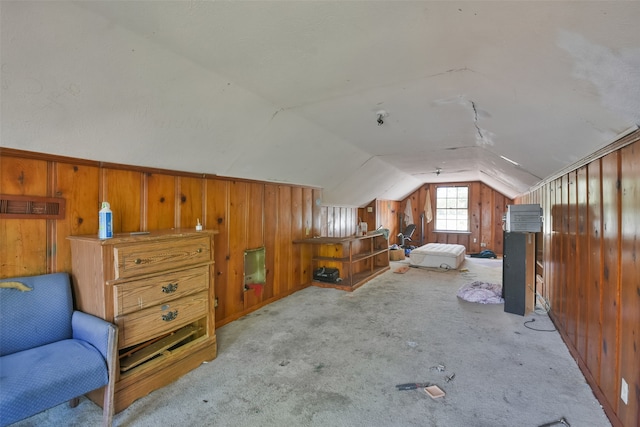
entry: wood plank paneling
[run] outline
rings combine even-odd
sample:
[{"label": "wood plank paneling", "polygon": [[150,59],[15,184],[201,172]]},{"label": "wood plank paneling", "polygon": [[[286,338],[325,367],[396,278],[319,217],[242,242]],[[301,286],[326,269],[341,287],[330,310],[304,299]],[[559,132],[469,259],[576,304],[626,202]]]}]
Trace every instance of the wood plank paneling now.
[{"label": "wood plank paneling", "polygon": [[[291,240],[298,240],[304,238],[303,203],[303,192],[301,187],[293,187],[291,190],[291,205],[290,203],[291,215],[290,227],[291,233]],[[290,281],[291,284],[298,283],[302,283],[303,278],[304,278],[302,262],[302,247],[307,245],[292,245],[291,250],[291,272],[294,277]]]},{"label": "wood plank paneling", "polygon": [[589,276],[587,290],[586,322],[587,340],[587,351],[585,357],[586,366],[595,380],[599,383],[600,379],[600,357],[602,297],[602,268],[603,263],[602,240],[602,190],[601,163],[599,159],[588,165],[588,195],[589,255],[587,264],[589,268]]},{"label": "wood plank paneling", "polygon": [[[37,219],[0,219],[0,266],[4,277],[31,275],[47,273],[47,256],[49,249],[47,243],[47,220]],[[18,195],[47,196],[48,170],[48,161],[19,158],[11,158],[4,156],[0,156],[0,180],[1,184],[0,193]]]},{"label": "wood plank paneling", "polygon": [[493,219],[494,192],[491,188],[481,183],[479,197],[477,201],[480,205],[480,227],[478,231],[478,243],[471,248],[469,248],[471,254],[485,248],[480,244],[486,244],[490,247],[496,247],[496,252],[503,252],[497,250],[497,246],[492,243],[493,234],[492,229],[494,218]]},{"label": "wood plank paneling", "polygon": [[560,213],[560,262],[558,272],[556,279],[558,281],[559,291],[557,303],[560,323],[564,331],[567,327],[567,293],[569,269],[572,264],[569,264],[569,222],[568,218],[569,214],[569,184],[568,175],[564,174],[560,179],[560,189],[559,193],[560,199],[559,203]]},{"label": "wood plank paneling", "polygon": [[553,289],[551,293],[551,306],[554,312],[558,312],[558,321],[560,320],[561,306],[561,287],[562,273],[561,269],[562,263],[562,182],[559,178],[551,183],[552,191],[552,207],[551,211],[552,223],[552,242],[551,246],[552,254],[552,259],[550,271],[551,276],[549,282],[553,284]]},{"label": "wood plank paneling", "polygon": [[65,271],[71,271],[71,258],[67,255],[71,252],[70,242],[65,238],[70,235],[98,234],[98,223],[99,189],[98,185],[99,179],[99,168],[92,166],[57,163],[55,169],[55,194],[66,199],[66,217],[64,221],[56,221],[55,232],[55,244],[51,250],[56,254],[54,263],[51,268],[52,272]]},{"label": "wood plank paneling", "polygon": [[618,416],[625,426],[640,425],[640,246],[640,141],[621,149],[621,240],[620,317],[621,321],[619,330],[620,346],[618,353],[619,373],[617,379],[620,384],[623,378],[628,385],[628,404],[619,399]]},{"label": "wood plank paneling", "polygon": [[[619,294],[620,230],[619,218],[620,210],[619,167],[619,152],[614,152],[602,158],[603,244],[603,273],[602,332],[600,378],[600,389],[608,396],[619,396],[618,389],[618,379],[617,354],[618,342]],[[611,402],[613,409],[617,411],[619,399],[615,398]]]},{"label": "wood plank paneling", "polygon": [[345,218],[346,222],[342,231],[341,232],[341,236],[344,237],[355,235],[357,232],[357,225],[358,221],[357,208],[347,207],[349,208],[345,208]]},{"label": "wood plank paneling", "polygon": [[375,204],[376,218],[375,222],[376,222],[375,228],[381,226],[384,228],[389,229],[389,244],[399,244],[397,236],[400,231],[396,213],[400,211],[400,202],[388,200],[376,200]]},{"label": "wood plank paneling", "polygon": [[488,245],[482,249],[490,249],[497,253],[502,253],[504,232],[503,221],[503,216],[507,210],[507,205],[513,204],[513,201],[497,191],[492,191],[491,193],[493,201],[493,213],[491,219],[492,228],[491,226],[492,236],[491,241],[483,242]]},{"label": "wood plank paneling", "polygon": [[[314,204],[313,190],[305,187],[302,192],[302,208],[301,219],[303,227],[303,232],[301,235],[302,238],[310,238],[313,234],[313,220]],[[300,268],[300,283],[310,283],[312,279],[312,271],[311,264],[312,250],[311,245],[296,245],[293,247],[300,246],[300,253],[299,258],[301,263]]]},{"label": "wood plank paneling", "polygon": [[317,189],[312,189],[312,201],[313,199],[312,208],[312,236],[328,236],[322,233],[323,229],[323,225],[326,218],[322,216],[324,211],[321,206],[322,194],[321,190]]},{"label": "wood plank paneling", "polygon": [[577,307],[577,287],[576,274],[577,264],[571,260],[577,260],[577,242],[576,233],[577,229],[576,188],[576,172],[571,172],[566,177],[567,196],[565,209],[567,221],[564,235],[566,236],[565,267],[566,265],[565,274],[566,278],[564,292],[565,314],[565,329],[568,336],[574,346],[576,346],[576,332],[578,312]]},{"label": "wood plank paneling", "polygon": [[475,253],[480,252],[480,236],[482,220],[482,203],[481,199],[482,193],[482,186],[480,182],[470,183],[469,202],[469,223],[470,233],[466,247],[469,253]]},{"label": "wood plank paneling", "polygon": [[218,302],[218,306],[215,310],[215,319],[217,324],[226,318],[234,314],[227,306],[224,302],[227,300],[227,293],[229,250],[229,230],[227,218],[229,187],[229,181],[214,179],[207,179],[205,184],[206,188],[206,211],[203,226],[207,229],[214,229],[218,230],[218,234],[214,236],[214,280],[215,296]]},{"label": "wood plank paneling", "polygon": [[47,186],[48,162],[43,160],[28,159],[19,157],[14,157],[0,156],[0,177],[1,181],[0,193],[4,194],[17,195],[47,196]]},{"label": "wood plank paneling", "polygon": [[[276,295],[276,286],[275,282],[276,272],[276,255],[279,250],[277,246],[276,233],[276,226],[278,222],[278,186],[274,184],[265,184],[264,189],[264,214],[265,232],[264,239],[266,250],[265,257],[265,261],[267,273],[267,285],[265,291],[265,298],[268,299]],[[318,207],[318,212],[323,212]]]},{"label": "wood plank paneling", "polygon": [[175,199],[176,197],[176,177],[164,174],[154,173],[145,173],[146,184],[145,201],[146,221],[145,230],[157,230],[173,228],[177,226],[176,221]]},{"label": "wood plank paneling", "polygon": [[552,226],[553,222],[553,218],[551,214],[552,198],[555,194],[551,185],[546,185],[544,188],[544,196],[542,208],[544,213],[544,221],[542,225],[544,234],[544,244],[542,257],[543,263],[544,291],[543,295],[545,299],[549,300],[551,296],[551,272],[553,268],[553,258],[552,260],[553,247],[552,242],[553,230]]},{"label": "wood plank paneling", "polygon": [[198,219],[202,221],[203,215],[203,180],[199,178],[185,177],[181,177],[177,179],[178,187],[176,193],[178,200],[176,204],[179,208],[178,216],[179,222],[178,227],[191,229],[195,229]]},{"label": "wood plank paneling", "polygon": [[[264,216],[264,204],[263,200],[264,196],[264,184],[251,182],[248,187],[247,212],[246,226],[247,232],[246,244],[248,249],[257,249],[265,246],[263,237],[264,231],[264,224],[263,220]],[[244,311],[257,306],[264,300],[265,296],[264,288],[268,285],[266,284],[261,290],[253,289],[245,291],[244,296]],[[265,247],[265,255],[268,249]]]},{"label": "wood plank paneling", "polygon": [[319,216],[318,227],[319,232],[318,236],[329,237],[340,237],[353,235],[355,233],[357,220],[357,208],[348,208],[337,206],[320,206],[317,210]]},{"label": "wood plank paneling", "polygon": [[247,232],[248,198],[247,196],[249,184],[242,181],[232,181],[229,185],[228,221],[229,225],[229,254],[226,287],[226,298],[223,302],[228,310],[233,313],[238,313],[244,311],[244,252],[247,247]]},{"label": "wood plank paneling", "polygon": [[276,267],[274,277],[274,294],[286,293],[293,288],[291,282],[293,274],[291,270],[292,242],[293,241],[291,228],[292,214],[291,210],[292,198],[292,190],[290,186],[279,185],[277,190],[278,192],[278,221],[276,227]]},{"label": "wood plank paneling", "polygon": [[322,229],[321,232],[323,236],[334,237],[334,231],[335,217],[334,213],[335,209],[332,207],[323,207],[323,216],[325,220],[322,225]]},{"label": "wood plank paneling", "polygon": [[588,286],[583,286],[583,284],[590,283],[589,269],[583,267],[589,265],[589,245],[588,193],[587,189],[588,182],[587,167],[581,167],[576,174],[576,183],[575,187],[576,191],[576,238],[577,262],[575,268],[576,275],[574,287],[577,300],[577,304],[573,304],[577,307],[576,326],[576,348],[581,356],[586,359],[587,348],[588,344],[587,339],[587,332],[588,324],[587,320],[588,294]]},{"label": "wood plank paneling", "polygon": [[[112,212],[114,233],[121,233],[139,231],[141,230],[141,208],[143,181],[143,173],[139,171],[118,169],[102,169],[101,184],[101,190],[99,202],[109,201]],[[96,212],[100,209],[100,205],[96,206]]]},{"label": "wood plank paneling", "polygon": [[248,189],[248,198],[247,205],[248,209],[247,224],[247,245],[249,249],[259,248],[264,246],[264,229],[265,225],[263,220],[264,216],[264,184],[260,183],[250,183]]}]

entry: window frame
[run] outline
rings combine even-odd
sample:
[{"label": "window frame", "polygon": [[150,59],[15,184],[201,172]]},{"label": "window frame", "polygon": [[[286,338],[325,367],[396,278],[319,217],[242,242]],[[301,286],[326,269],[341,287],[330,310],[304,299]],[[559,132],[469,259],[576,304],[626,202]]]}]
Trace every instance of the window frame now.
[{"label": "window frame", "polygon": [[[457,185],[439,185],[435,187],[435,198],[434,221],[434,232],[445,233],[470,233],[471,222],[470,219],[470,186],[466,184],[462,185]],[[464,209],[466,212],[466,228],[465,230],[438,228],[439,222],[444,220],[438,218],[438,191],[442,188],[447,189],[455,188],[456,190],[459,188],[466,188],[467,192],[466,199],[466,208],[455,208],[456,210],[460,210]]]}]

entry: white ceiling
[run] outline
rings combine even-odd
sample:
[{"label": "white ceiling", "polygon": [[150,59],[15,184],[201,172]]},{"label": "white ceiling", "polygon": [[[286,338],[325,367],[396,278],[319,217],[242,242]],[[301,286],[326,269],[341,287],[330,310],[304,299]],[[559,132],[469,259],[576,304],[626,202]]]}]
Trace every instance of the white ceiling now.
[{"label": "white ceiling", "polygon": [[[361,206],[376,198],[401,199],[423,183],[481,180],[511,198],[607,144],[640,121],[640,1],[581,2],[477,1],[270,1],[248,2],[170,1],[118,1],[40,2],[0,1],[2,79],[1,146],[105,161],[321,187],[325,204]],[[376,122],[379,111],[385,115],[381,127]],[[501,155],[520,164],[515,167]]]}]

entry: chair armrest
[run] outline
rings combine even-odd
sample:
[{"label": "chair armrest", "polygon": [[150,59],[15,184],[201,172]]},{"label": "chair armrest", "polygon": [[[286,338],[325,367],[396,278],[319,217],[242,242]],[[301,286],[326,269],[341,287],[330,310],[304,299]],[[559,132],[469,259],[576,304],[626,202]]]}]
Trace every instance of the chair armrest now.
[{"label": "chair armrest", "polygon": [[117,345],[118,339],[118,330],[117,326],[95,316],[79,311],[74,311],[72,317],[72,338],[82,340],[94,346],[102,355],[106,361],[109,381],[104,390],[103,405],[103,427],[111,427],[114,413],[114,395],[117,375],[118,355]]},{"label": "chair armrest", "polygon": [[87,342],[95,347],[108,362],[112,359],[112,348],[117,344],[113,342],[115,336],[116,326],[98,317],[79,311],[74,311],[72,317],[72,335],[74,339],[78,339]]}]

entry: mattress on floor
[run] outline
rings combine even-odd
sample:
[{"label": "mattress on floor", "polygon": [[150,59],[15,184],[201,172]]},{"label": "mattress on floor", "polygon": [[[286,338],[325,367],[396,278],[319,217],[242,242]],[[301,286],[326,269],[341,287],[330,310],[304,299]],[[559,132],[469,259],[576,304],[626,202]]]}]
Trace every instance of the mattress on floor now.
[{"label": "mattress on floor", "polygon": [[429,243],[413,250],[409,253],[410,264],[415,266],[426,267],[431,267],[451,269],[457,269],[465,258],[465,246],[456,244]]}]

